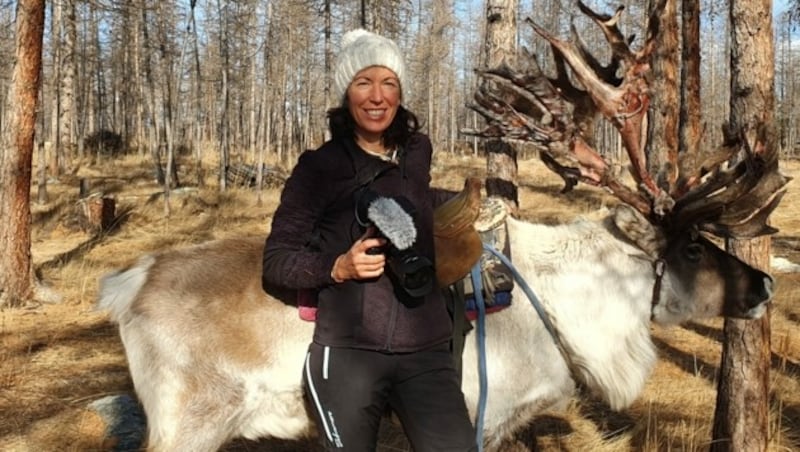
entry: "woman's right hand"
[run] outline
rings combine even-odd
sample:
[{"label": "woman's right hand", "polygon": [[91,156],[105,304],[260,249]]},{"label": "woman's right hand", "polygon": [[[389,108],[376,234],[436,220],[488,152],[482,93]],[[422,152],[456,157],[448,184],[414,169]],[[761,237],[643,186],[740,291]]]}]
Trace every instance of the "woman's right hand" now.
[{"label": "woman's right hand", "polygon": [[386,238],[378,237],[374,237],[376,232],[374,226],[370,226],[363,236],[354,242],[350,249],[344,254],[340,255],[336,260],[331,271],[331,277],[338,283],[353,279],[369,279],[376,278],[383,274],[386,261],[386,255],[382,252],[374,253],[374,250],[383,248],[387,242]]}]

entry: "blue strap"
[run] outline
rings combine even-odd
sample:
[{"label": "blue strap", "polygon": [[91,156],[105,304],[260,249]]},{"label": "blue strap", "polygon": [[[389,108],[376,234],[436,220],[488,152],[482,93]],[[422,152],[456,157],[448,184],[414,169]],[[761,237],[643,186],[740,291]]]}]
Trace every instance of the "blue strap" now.
[{"label": "blue strap", "polygon": [[[472,278],[476,305],[478,310],[477,323],[478,359],[479,363],[479,398],[476,419],[476,440],[479,451],[483,452],[483,427],[488,388],[485,346],[485,318],[486,314],[481,275],[481,259],[472,268],[470,273]],[[528,298],[551,336],[569,364],[564,348],[550,319],[536,295],[507,257],[489,245],[483,243],[483,249],[491,253],[500,259],[502,263],[510,269],[514,278]]]},{"label": "blue strap", "polygon": [[481,259],[471,268],[471,276],[472,280],[476,306],[478,311],[477,322],[477,338],[479,369],[479,399],[476,420],[476,441],[479,452],[483,452],[483,427],[488,388],[485,346],[485,319],[486,313],[483,295],[481,272]]}]

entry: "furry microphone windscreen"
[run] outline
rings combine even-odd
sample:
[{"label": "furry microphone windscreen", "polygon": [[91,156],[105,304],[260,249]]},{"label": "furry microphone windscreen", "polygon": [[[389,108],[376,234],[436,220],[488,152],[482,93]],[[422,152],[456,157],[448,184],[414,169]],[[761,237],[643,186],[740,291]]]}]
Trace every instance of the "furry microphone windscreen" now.
[{"label": "furry microphone windscreen", "polygon": [[393,198],[378,197],[371,202],[367,210],[367,215],[370,220],[385,237],[399,250],[403,250],[411,247],[416,239],[416,230],[411,215],[398,204]]}]

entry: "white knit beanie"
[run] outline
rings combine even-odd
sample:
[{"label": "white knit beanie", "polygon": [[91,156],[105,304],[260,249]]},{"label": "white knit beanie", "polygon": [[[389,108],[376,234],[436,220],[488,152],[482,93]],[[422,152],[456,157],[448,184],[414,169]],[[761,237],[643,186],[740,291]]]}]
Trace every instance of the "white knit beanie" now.
[{"label": "white knit beanie", "polygon": [[344,99],[348,87],[357,73],[370,66],[383,66],[393,71],[398,77],[403,95],[405,101],[408,86],[405,79],[406,75],[404,60],[398,46],[394,41],[362,29],[357,29],[345,33],[342,38],[342,42],[335,69],[333,84],[334,95],[340,100]]}]

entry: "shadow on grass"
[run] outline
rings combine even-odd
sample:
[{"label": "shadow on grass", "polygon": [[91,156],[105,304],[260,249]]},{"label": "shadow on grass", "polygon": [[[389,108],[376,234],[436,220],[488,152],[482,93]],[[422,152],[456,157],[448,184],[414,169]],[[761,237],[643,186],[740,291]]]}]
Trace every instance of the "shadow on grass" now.
[{"label": "shadow on grass", "polygon": [[718,365],[706,361],[693,354],[684,351],[654,337],[653,341],[659,352],[660,359],[673,363],[681,369],[687,374],[700,376],[712,383],[715,381],[718,370]]},{"label": "shadow on grass", "polygon": [[[784,373],[792,375],[800,375],[800,363],[787,357],[773,352],[770,358],[770,364],[772,369],[779,369]],[[723,330],[719,328],[715,328],[700,324],[686,324],[684,328],[714,340],[721,344],[724,339]]]},{"label": "shadow on grass", "polygon": [[[3,351],[5,365],[18,365],[24,374],[9,382],[15,400],[0,398],[0,437],[19,433],[41,421],[49,419],[67,407],[81,407],[102,394],[106,394],[111,390],[130,390],[132,385],[126,364],[122,359],[117,363],[92,363],[94,356],[102,354],[116,354],[120,348],[116,327],[106,322],[99,322],[86,327],[65,328],[55,337],[51,329],[31,329],[28,341],[14,341],[20,345],[13,347],[5,347]],[[15,419],[25,419],[25,425],[17,425]],[[0,334],[0,342],[7,344],[4,337]]]},{"label": "shadow on grass", "polygon": [[107,236],[111,236],[117,233],[120,229],[129,219],[133,210],[133,206],[126,206],[121,209],[108,229],[94,234],[88,239],[76,247],[70,250],[60,254],[36,266],[35,270],[37,274],[42,271],[59,267],[78,259],[82,258],[103,241]]},{"label": "shadow on grass", "polygon": [[500,450],[507,448],[517,450],[539,451],[544,449],[540,444],[546,441],[548,449],[556,448],[558,450],[568,450],[564,439],[574,432],[574,430],[568,421],[558,416],[545,415],[536,417],[530,424],[515,435],[512,440],[505,442],[515,444],[507,446],[501,446]]}]

